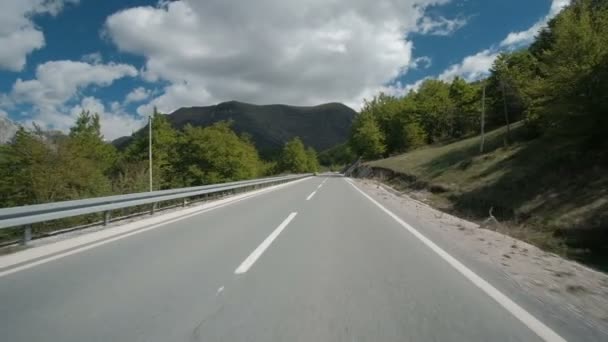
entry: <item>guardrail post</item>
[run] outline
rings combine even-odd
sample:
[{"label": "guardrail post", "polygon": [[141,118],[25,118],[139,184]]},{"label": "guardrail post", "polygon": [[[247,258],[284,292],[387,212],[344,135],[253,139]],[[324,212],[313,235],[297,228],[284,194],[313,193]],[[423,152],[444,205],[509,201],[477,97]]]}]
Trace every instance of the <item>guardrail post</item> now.
[{"label": "guardrail post", "polygon": [[111,214],[110,210],[106,210],[108,211],[105,211],[103,215],[104,215],[103,225],[106,226],[110,223],[111,218]]},{"label": "guardrail post", "polygon": [[31,225],[26,225],[24,228],[24,232],[22,244],[25,245],[27,245],[31,240],[32,234],[32,230]]},{"label": "guardrail post", "polygon": [[150,215],[153,215],[155,213],[156,205],[158,203],[153,203],[151,208]]},{"label": "guardrail post", "polygon": [[182,202],[182,207],[186,207],[187,203],[187,199],[185,197]]}]

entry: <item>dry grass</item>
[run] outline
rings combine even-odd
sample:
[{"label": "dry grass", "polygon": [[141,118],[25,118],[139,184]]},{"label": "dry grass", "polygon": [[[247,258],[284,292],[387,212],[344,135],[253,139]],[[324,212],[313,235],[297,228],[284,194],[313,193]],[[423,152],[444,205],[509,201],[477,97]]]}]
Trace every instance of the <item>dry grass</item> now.
[{"label": "dry grass", "polygon": [[580,142],[555,137],[551,139],[527,139],[526,128],[521,123],[513,125],[511,143],[507,146],[505,142],[506,129],[502,128],[487,134],[485,154],[479,152],[479,138],[475,137],[447,145],[425,148],[367,164],[377,169],[386,169],[397,174],[391,177],[390,182],[401,189],[416,190],[424,189],[428,191],[427,201],[435,206],[468,218],[480,221],[485,220],[491,207],[495,217],[509,228],[506,233],[551,251],[574,258],[600,268],[608,268],[608,168],[592,155],[580,153]]}]

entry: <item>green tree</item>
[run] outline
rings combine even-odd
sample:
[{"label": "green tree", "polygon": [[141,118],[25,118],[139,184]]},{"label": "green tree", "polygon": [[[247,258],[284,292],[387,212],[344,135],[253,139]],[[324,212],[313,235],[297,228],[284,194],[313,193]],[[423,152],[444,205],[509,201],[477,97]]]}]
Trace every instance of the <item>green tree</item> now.
[{"label": "green tree", "polygon": [[413,122],[408,123],[403,126],[402,134],[405,146],[409,149],[413,149],[422,146],[426,144],[426,133],[422,128],[417,122],[413,121]]},{"label": "green tree", "polygon": [[448,84],[439,80],[425,80],[422,84],[414,96],[416,102],[418,114],[418,121],[427,134],[427,142],[432,143],[449,136],[450,130],[450,113],[452,113],[453,104],[450,95],[450,88]]},{"label": "green tree", "polygon": [[[177,149],[180,133],[172,127],[171,123],[167,120],[166,116],[158,112],[155,107],[152,117],[153,184],[154,189],[163,189],[179,187],[184,185],[176,175],[174,167],[179,163]],[[148,160],[149,130],[147,124],[139,133],[135,134],[133,141],[127,147],[123,157],[122,164],[140,164],[140,162]]]},{"label": "green tree", "polygon": [[42,203],[55,199],[56,195],[61,192],[63,183],[61,175],[56,172],[57,166],[56,150],[52,149],[44,143],[41,137],[20,127],[10,145],[0,147],[0,200],[3,206],[13,206]]},{"label": "green tree", "polygon": [[480,88],[478,84],[467,83],[464,79],[457,77],[450,83],[449,96],[453,104],[451,112],[449,134],[453,138],[460,138],[478,130],[480,118],[480,110],[479,106],[480,100]]},{"label": "green tree", "polygon": [[111,193],[111,182],[109,178],[110,171],[115,165],[117,158],[117,153],[114,147],[110,144],[104,141],[101,133],[100,118],[98,114],[93,114],[87,111],[82,111],[76,120],[75,125],[70,128],[70,132],[68,138],[65,142],[65,146],[60,144],[59,149],[63,150],[62,157],[65,164],[72,165],[65,172],[71,175],[69,178],[70,183],[69,187],[75,190],[74,198],[97,196]]},{"label": "green tree", "polygon": [[189,125],[185,127],[183,135],[180,140],[178,151],[179,155],[179,160],[174,177],[181,177],[185,185],[192,186],[233,181],[258,177],[262,172],[262,164],[257,151],[249,138],[245,136],[240,137],[230,128],[231,122],[219,122],[207,127],[194,127]]},{"label": "green tree", "polygon": [[403,144],[401,133],[401,102],[395,97],[380,93],[379,95],[374,97],[369,101],[365,101],[364,105],[361,111],[362,114],[372,116],[384,136],[384,141],[386,145],[386,150],[389,152],[400,150]]},{"label": "green tree", "polygon": [[111,183],[108,174],[114,163],[115,152],[112,146],[104,142],[100,132],[99,117],[83,111],[77,119],[68,136],[60,135],[51,137],[36,126],[33,132],[22,128],[18,131],[12,143],[0,149],[0,184],[1,202],[3,206],[23,205],[101,196],[112,193]]},{"label": "green tree", "polygon": [[307,171],[310,172],[318,172],[320,167],[319,161],[315,149],[311,147],[306,148],[307,162]]},{"label": "green tree", "polygon": [[298,173],[304,173],[309,171],[309,165],[308,156],[305,147],[303,143],[299,137],[296,137],[289,141],[285,144],[281,154],[279,162],[279,169],[285,172]]},{"label": "green tree", "polygon": [[354,152],[366,159],[372,159],[380,157],[385,153],[386,149],[384,133],[380,129],[376,122],[374,117],[369,113],[363,112],[356,117],[351,130],[350,144]]},{"label": "green tree", "polygon": [[487,83],[487,90],[489,109],[486,122],[489,127],[496,127],[505,125],[525,118],[532,119],[529,113],[535,99],[539,98],[538,87],[542,80],[537,59],[527,50],[520,50],[518,51],[501,53],[494,62],[491,70],[491,74]]},{"label": "green tree", "polygon": [[344,143],[335,146],[318,154],[318,158],[320,163],[325,166],[342,166],[353,162],[356,158],[356,156],[348,143]]},{"label": "green tree", "polygon": [[545,127],[558,129],[579,136],[583,134],[594,140],[604,140],[605,132],[608,128],[606,91],[608,80],[605,76],[608,62],[608,5],[606,1],[580,0],[573,3],[555,18],[544,34],[544,41],[536,45],[533,50],[538,57],[544,81],[540,87],[541,96],[536,104],[535,112]]}]

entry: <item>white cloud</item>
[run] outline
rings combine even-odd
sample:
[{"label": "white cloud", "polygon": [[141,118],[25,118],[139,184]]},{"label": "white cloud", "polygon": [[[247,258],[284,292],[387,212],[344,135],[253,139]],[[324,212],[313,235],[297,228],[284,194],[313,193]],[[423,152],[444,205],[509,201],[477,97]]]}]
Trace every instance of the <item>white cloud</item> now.
[{"label": "white cloud", "polygon": [[451,66],[437,77],[442,80],[451,81],[454,77],[459,76],[469,81],[477,80],[487,75],[494,61],[500,52],[500,48],[505,49],[516,48],[532,42],[539,31],[545,26],[548,21],[554,17],[566,6],[570,4],[571,0],[553,0],[548,14],[541,20],[525,31],[511,33],[501,42],[499,47],[493,47],[464,58],[461,63],[455,64]]},{"label": "white cloud", "polygon": [[138,87],[131,91],[125,98],[124,103],[126,104],[143,101],[147,99],[151,96],[151,92],[143,87]]},{"label": "white cloud", "polygon": [[424,34],[444,36],[450,35],[467,24],[467,19],[463,18],[448,19],[441,16],[437,18],[424,17],[419,20],[418,27],[418,32]]},{"label": "white cloud", "polygon": [[406,85],[404,88],[404,93],[406,94],[410,92],[411,91],[415,91],[415,93],[426,80],[431,79],[431,77],[426,77],[421,79],[411,84]]},{"label": "white cloud", "polygon": [[9,96],[13,103],[31,105],[33,109],[29,118],[33,120],[44,128],[51,129],[65,130],[73,124],[73,116],[69,114],[65,103],[78,97],[82,91],[93,85],[102,87],[111,85],[115,80],[125,77],[133,77],[137,75],[137,71],[133,66],[122,64],[91,64],[83,62],[65,60],[63,61],[52,61],[39,65],[36,70],[36,78],[29,80],[17,79]]},{"label": "white cloud", "polygon": [[[405,72],[410,64],[412,45],[406,38],[408,33],[421,31],[418,26],[427,6],[445,3],[450,0],[331,0],[285,1],[281,0],[241,1],[210,0],[206,1],[182,0],[162,3],[157,7],[138,7],[124,10],[110,16],[106,22],[105,34],[120,50],[146,57],[146,64],[143,78],[150,81],[161,80],[170,82],[161,95],[139,109],[140,114],[147,113],[154,104],[162,111],[168,112],[185,105],[198,105],[233,99],[258,103],[271,103],[314,104],[326,101],[358,102],[366,90],[379,87]],[[455,27],[446,22],[443,27]]]},{"label": "white cloud", "polygon": [[82,56],[81,60],[88,63],[93,64],[99,64],[103,62],[103,58],[100,52],[95,52],[87,54],[86,54]]},{"label": "white cloud", "polygon": [[416,58],[411,62],[410,67],[413,69],[426,69],[432,66],[432,62],[431,58],[426,56],[421,57]]},{"label": "white cloud", "polygon": [[161,96],[157,97],[147,104],[139,106],[137,109],[137,114],[144,116],[150,115],[153,111],[154,107],[157,107],[160,112],[169,113],[180,107],[196,106],[214,101],[211,97],[206,88],[195,85],[191,85],[186,83],[175,83],[165,87],[164,92]]},{"label": "white cloud", "polygon": [[501,47],[515,48],[523,46],[531,43],[540,31],[540,30],[546,26],[548,22],[558,14],[562,9],[570,4],[571,0],[553,0],[548,14],[529,28],[523,31],[509,33],[507,37],[500,43]]},{"label": "white cloud", "polygon": [[12,71],[18,71],[22,70],[26,63],[26,56],[34,50],[42,48],[45,44],[44,36],[41,30],[35,26],[32,20],[32,16],[44,14],[57,15],[63,8],[66,3],[77,3],[79,0],[3,0],[0,13],[0,69]]},{"label": "white cloud", "polygon": [[441,80],[450,81],[457,76],[461,77],[468,81],[471,81],[479,79],[487,74],[493,63],[499,53],[490,49],[487,49],[474,55],[465,57],[461,63],[452,65],[437,77]]},{"label": "white cloud", "polygon": [[115,101],[114,101],[110,103],[110,107],[111,111],[116,112],[122,110],[123,107],[122,106],[119,102]]},{"label": "white cloud", "polygon": [[106,140],[113,140],[119,137],[130,135],[144,125],[144,119],[134,117],[124,112],[119,108],[112,106],[111,112],[107,112],[105,107],[100,99],[93,97],[84,97],[80,103],[72,108],[69,115],[72,125],[75,118],[84,110],[99,114],[100,116],[101,132]]}]

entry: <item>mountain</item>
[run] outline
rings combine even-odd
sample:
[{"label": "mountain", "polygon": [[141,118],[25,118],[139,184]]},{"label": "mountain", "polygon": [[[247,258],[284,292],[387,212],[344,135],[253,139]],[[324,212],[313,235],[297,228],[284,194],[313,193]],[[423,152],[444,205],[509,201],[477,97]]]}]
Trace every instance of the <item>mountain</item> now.
[{"label": "mountain", "polygon": [[[347,140],[350,128],[356,112],[352,109],[340,103],[329,103],[311,107],[280,105],[255,105],[235,101],[231,101],[212,106],[181,108],[166,116],[175,128],[181,129],[188,124],[195,126],[207,126],[219,121],[225,121],[229,120],[233,122],[232,128],[239,134],[244,133],[249,135],[262,155],[274,154],[281,149],[284,143],[294,137],[299,136],[307,146],[311,146],[318,151],[327,149]],[[123,137],[114,141],[115,146],[123,148],[129,141]]]},{"label": "mountain", "polygon": [[0,116],[0,144],[4,144],[10,142],[19,128],[19,126],[7,118],[5,117]]}]

